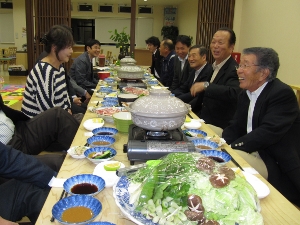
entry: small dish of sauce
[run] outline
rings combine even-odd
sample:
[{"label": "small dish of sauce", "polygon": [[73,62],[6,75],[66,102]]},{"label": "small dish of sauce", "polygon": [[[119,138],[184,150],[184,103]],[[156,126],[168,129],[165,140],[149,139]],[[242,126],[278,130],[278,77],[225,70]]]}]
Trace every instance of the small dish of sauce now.
[{"label": "small dish of sauce", "polygon": [[110,142],[106,141],[96,141],[92,142],[92,145],[97,146],[106,146],[110,144]]},{"label": "small dish of sauce", "polygon": [[90,194],[94,193],[98,191],[98,187],[96,185],[88,183],[80,183],[75,185],[71,188],[71,192],[75,194]]},{"label": "small dish of sauce", "polygon": [[62,214],[62,218],[61,216],[62,221],[69,223],[78,223],[90,220],[93,216],[93,214],[92,210],[86,207],[82,206],[76,206],[78,207],[73,207],[66,209]]}]

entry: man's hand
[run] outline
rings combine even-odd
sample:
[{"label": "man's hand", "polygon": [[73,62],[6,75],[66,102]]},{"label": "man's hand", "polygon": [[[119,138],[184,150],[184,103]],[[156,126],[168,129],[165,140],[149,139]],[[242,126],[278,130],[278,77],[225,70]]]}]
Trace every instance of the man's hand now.
[{"label": "man's hand", "polygon": [[90,99],[91,97],[91,95],[87,92],[86,91],[85,97],[86,99]]},{"label": "man's hand", "polygon": [[68,113],[72,115],[72,113],[71,109],[66,110],[68,111]]},{"label": "man's hand", "polygon": [[80,106],[82,102],[81,103],[81,98],[80,97],[77,97],[73,98],[73,103],[74,103],[79,106]]},{"label": "man's hand", "polygon": [[203,91],[204,91],[204,82],[197,82],[193,84],[190,90],[192,96],[195,97],[196,95],[197,94]]},{"label": "man's hand", "polygon": [[3,219],[5,218],[0,217],[0,224],[3,225],[18,225],[18,223],[13,222]]}]

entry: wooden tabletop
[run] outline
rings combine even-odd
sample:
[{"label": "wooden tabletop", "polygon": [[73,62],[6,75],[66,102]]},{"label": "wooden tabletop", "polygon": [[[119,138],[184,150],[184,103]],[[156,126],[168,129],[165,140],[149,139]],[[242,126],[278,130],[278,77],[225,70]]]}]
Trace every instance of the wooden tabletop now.
[{"label": "wooden tabletop", "polygon": [[[261,211],[264,220],[264,224],[269,225],[295,225],[300,224],[300,211],[286,199],[263,178],[259,175],[257,175],[270,189],[270,194],[265,198],[260,201],[262,210]],[[118,208],[114,200],[112,188],[106,188],[95,196],[102,204],[102,212],[96,217],[95,221],[105,221],[120,225],[131,225],[135,224],[125,217]],[[92,173],[96,165],[85,159],[75,159],[68,155],[67,155],[59,172],[57,178],[68,178],[74,175]],[[52,206],[58,201],[63,190],[63,188],[52,188],[47,198],[37,221],[36,224],[40,225],[43,224],[59,224],[59,221],[50,222],[52,215]],[[123,153],[123,144],[127,143],[128,139],[128,133],[119,133],[115,136],[116,141],[112,147],[117,150],[117,154],[114,159],[123,163],[127,166],[131,166],[126,153]],[[96,118],[95,114],[89,111],[87,111],[73,141],[72,146],[85,145],[87,137],[84,133],[88,132],[82,125],[85,120],[92,118]],[[242,167],[251,167],[226,144],[224,147]],[[202,123],[201,129],[207,132],[208,136],[212,136],[213,132],[206,124]],[[96,104],[92,102],[102,100],[94,95],[91,100],[90,106],[95,105]],[[114,127],[114,124],[105,122],[105,126]],[[226,165],[230,167],[237,167],[230,162]],[[191,114],[195,119],[196,117],[192,112]]]}]

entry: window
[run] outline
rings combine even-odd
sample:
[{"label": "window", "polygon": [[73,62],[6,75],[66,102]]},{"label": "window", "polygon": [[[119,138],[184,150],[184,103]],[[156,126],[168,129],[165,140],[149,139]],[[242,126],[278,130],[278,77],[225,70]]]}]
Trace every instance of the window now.
[{"label": "window", "polygon": [[73,19],[72,17],[71,21],[71,25],[73,33],[74,40],[76,44],[85,44],[85,42],[89,39],[95,39],[95,20],[93,19]]}]

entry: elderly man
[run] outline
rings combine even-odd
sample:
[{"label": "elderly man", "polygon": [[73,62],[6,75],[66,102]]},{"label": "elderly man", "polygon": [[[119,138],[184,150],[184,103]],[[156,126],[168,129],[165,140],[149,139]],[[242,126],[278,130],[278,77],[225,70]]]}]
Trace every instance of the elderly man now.
[{"label": "elderly man", "polygon": [[292,202],[300,206],[300,138],[300,120],[299,107],[293,90],[287,85],[276,78],[279,65],[279,59],[277,54],[272,48],[265,48],[256,47],[244,49],[240,64],[237,71],[239,78],[240,86],[243,90],[239,96],[236,114],[228,127],[223,132],[224,139],[235,149],[239,149],[238,153],[288,199]]},{"label": "elderly man", "polygon": [[191,45],[191,38],[185,35],[179,35],[176,40],[175,47],[176,56],[174,59],[174,75],[172,84],[170,88],[171,91],[176,89],[180,87],[182,85],[188,80],[189,74],[192,70],[193,71],[190,67],[188,60],[188,55],[189,49]]},{"label": "elderly man", "polygon": [[152,74],[158,79],[160,78],[161,70],[162,57],[160,54],[160,49],[159,51],[160,43],[160,42],[158,38],[154,36],[152,36],[145,40],[145,41],[147,45],[147,49],[152,53],[152,63],[150,68],[151,74]]},{"label": "elderly man", "polygon": [[78,85],[85,89],[95,89],[98,83],[98,80],[94,78],[93,71],[92,60],[93,58],[98,56],[100,52],[100,49],[101,45],[99,41],[94,39],[91,39],[86,42],[85,47],[85,52],[76,58],[71,66],[69,74],[72,79],[75,80]]},{"label": "elderly man", "polygon": [[214,35],[211,42],[210,47],[213,56],[215,60],[213,64],[214,72],[213,72],[209,81],[201,82],[197,82],[192,86],[191,91],[192,97],[199,93],[204,92],[203,102],[201,98],[198,99],[198,104],[202,104],[202,108],[200,112],[196,112],[200,118],[205,120],[205,122],[224,129],[228,124],[231,119],[232,119],[236,109],[237,99],[238,94],[240,91],[238,77],[236,71],[237,62],[230,56],[233,51],[236,39],[234,31],[228,28],[220,28]]},{"label": "elderly man", "polygon": [[[199,45],[193,45],[189,50],[188,59],[188,63],[192,69],[188,77],[188,80],[182,85],[178,88],[171,92],[177,97],[186,103],[188,103],[191,105],[193,112],[201,110],[201,105],[197,103],[197,98],[193,97],[191,94],[190,89],[195,82],[198,82],[207,81],[210,77],[213,71],[212,68],[211,64],[208,64],[206,58],[208,53],[207,49],[203,46]],[[203,92],[197,95],[198,98],[203,98]]]},{"label": "elderly man", "polygon": [[163,58],[161,72],[160,78],[159,80],[164,86],[169,87],[171,86],[173,80],[174,74],[174,60],[175,56],[174,47],[172,40],[168,39],[164,39],[160,44],[160,53]]}]

